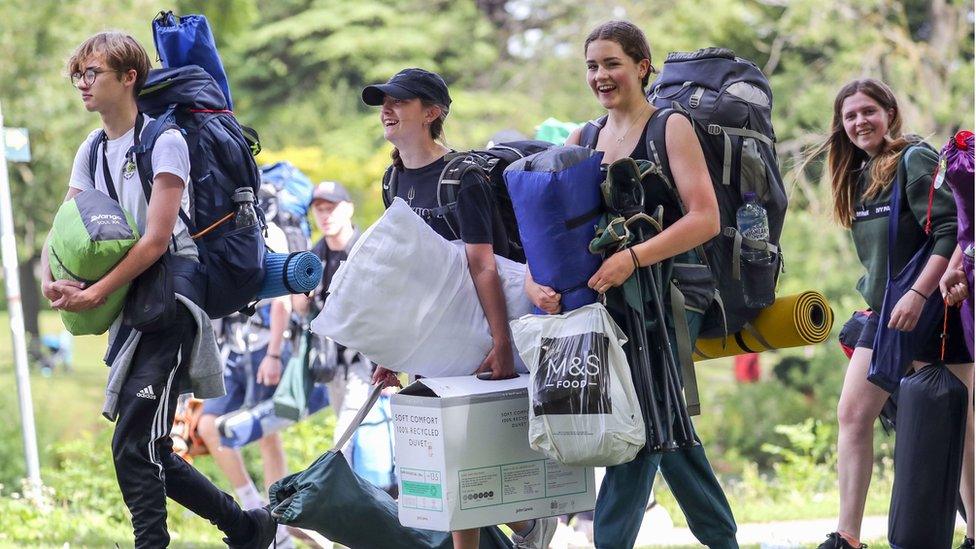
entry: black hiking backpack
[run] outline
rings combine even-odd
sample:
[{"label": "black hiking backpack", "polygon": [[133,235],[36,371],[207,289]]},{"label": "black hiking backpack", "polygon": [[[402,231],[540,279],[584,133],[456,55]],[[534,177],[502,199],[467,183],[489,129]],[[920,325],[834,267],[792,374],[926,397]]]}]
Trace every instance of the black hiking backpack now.
[{"label": "black hiking backpack", "polygon": [[[444,218],[456,238],[460,239],[460,227],[457,217],[457,197],[461,181],[469,172],[473,172],[486,181],[491,190],[495,205],[495,218],[492,223],[500,223],[505,231],[509,247],[508,259],[525,264],[525,254],[522,246],[512,203],[503,178],[503,172],[512,162],[550,148],[553,144],[545,141],[525,140],[497,144],[486,150],[477,150],[462,152],[452,152],[445,156],[447,163],[438,180],[438,207],[433,211],[433,215]],[[391,165],[383,176],[382,193],[385,208],[389,207],[397,194],[397,170]]]},{"label": "black hiking backpack", "polygon": [[[195,242],[206,279],[205,303],[200,304],[211,318],[220,318],[247,308],[261,288],[264,276],[264,259],[266,250],[263,233],[263,215],[258,224],[239,229],[234,226],[235,204],[232,199],[236,188],[249,187],[258,196],[260,179],[254,156],[260,149],[255,132],[241,126],[227,106],[225,97],[213,77],[198,66],[190,65],[184,67],[152,70],[137,99],[139,111],[155,119],[145,127],[142,138],[132,150],[147,202],[150,198],[153,180],[152,151],[158,137],[168,129],[180,129],[186,141],[190,160],[190,211],[180,210],[179,215]],[[92,146],[90,167],[94,170],[96,154],[100,154],[99,139]]]},{"label": "black hiking backpack", "polygon": [[[666,58],[661,72],[649,94],[649,100],[658,108],[673,108],[687,114],[692,120],[707,163],[719,206],[722,227],[720,234],[703,246],[721,299],[718,303],[724,313],[707,314],[701,330],[701,337],[721,337],[745,329],[762,309],[774,301],[776,284],[783,265],[783,255],[779,247],[788,201],[778,164],[771,114],[773,97],[769,82],[757,65],[724,48],[707,48],[692,52],[673,52]],[[744,239],[736,229],[736,211],[744,202],[744,193],[755,192],[768,217],[769,241],[764,243]],[[750,261],[740,255],[742,247],[767,250],[769,261]],[[744,296],[747,291],[753,306],[747,306]]]}]

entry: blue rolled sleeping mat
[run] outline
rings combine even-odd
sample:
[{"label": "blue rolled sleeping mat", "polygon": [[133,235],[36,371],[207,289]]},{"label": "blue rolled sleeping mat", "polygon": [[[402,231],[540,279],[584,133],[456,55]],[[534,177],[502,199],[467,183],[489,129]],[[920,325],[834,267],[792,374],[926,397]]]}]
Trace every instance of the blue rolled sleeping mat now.
[{"label": "blue rolled sleeping mat", "polygon": [[600,186],[603,177],[600,167],[604,153],[580,146],[555,147],[514,162],[504,171],[504,177],[513,206],[528,265],[534,280],[538,283],[552,288],[561,294],[562,312],[567,312],[597,301],[598,294],[587,286],[587,282],[600,266],[602,258],[589,252],[588,248],[603,208]]},{"label": "blue rolled sleeping mat", "polygon": [[321,281],[323,270],[321,260],[311,252],[304,251],[289,253],[267,253],[265,257],[265,276],[260,290],[256,297],[257,300],[278,297],[291,294],[307,293],[315,289]]}]

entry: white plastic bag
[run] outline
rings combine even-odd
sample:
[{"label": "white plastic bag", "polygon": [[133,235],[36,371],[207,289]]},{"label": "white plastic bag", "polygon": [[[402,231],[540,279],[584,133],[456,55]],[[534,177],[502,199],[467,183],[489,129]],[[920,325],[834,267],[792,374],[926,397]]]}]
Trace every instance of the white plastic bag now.
[{"label": "white plastic bag", "polygon": [[627,339],[601,303],[588,305],[562,315],[528,315],[511,322],[514,341],[530,373],[529,443],[532,448],[566,465],[609,466],[629,462],[645,444],[645,427],[631,377],[630,370],[622,345]]},{"label": "white plastic bag", "polygon": [[[430,377],[468,375],[476,370],[492,347],[491,333],[469,272],[463,245],[446,241],[422,221],[402,199],[396,199],[381,218],[364,232],[332,279],[325,307],[311,325],[313,331],[364,354],[372,361],[391,370]],[[523,289],[525,266],[497,256],[496,262],[504,291],[510,319],[526,314],[532,309]],[[515,353],[517,370],[527,371]]]}]

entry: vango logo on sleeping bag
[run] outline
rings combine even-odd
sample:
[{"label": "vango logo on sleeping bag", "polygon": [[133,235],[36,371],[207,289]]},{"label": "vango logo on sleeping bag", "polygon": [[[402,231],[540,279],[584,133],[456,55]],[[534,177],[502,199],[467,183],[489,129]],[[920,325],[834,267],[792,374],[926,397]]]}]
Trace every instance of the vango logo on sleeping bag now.
[{"label": "vango logo on sleeping bag", "polygon": [[125,222],[124,218],[118,215],[112,214],[97,214],[91,216],[89,221],[93,224],[103,225],[110,224],[124,224]]},{"label": "vango logo on sleeping bag", "polygon": [[602,333],[590,332],[561,338],[542,338],[538,366],[534,379],[534,392],[533,405],[535,415],[556,414],[611,414],[610,380],[607,361],[608,353],[608,338]]}]

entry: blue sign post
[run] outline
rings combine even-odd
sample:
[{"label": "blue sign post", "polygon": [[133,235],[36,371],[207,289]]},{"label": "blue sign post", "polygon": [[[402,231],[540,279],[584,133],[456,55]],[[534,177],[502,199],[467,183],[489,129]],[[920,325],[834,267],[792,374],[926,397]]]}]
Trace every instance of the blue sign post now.
[{"label": "blue sign post", "polygon": [[31,155],[29,137],[27,128],[3,128],[3,133],[5,145],[5,152],[7,161],[13,162],[26,163],[31,161]]}]

